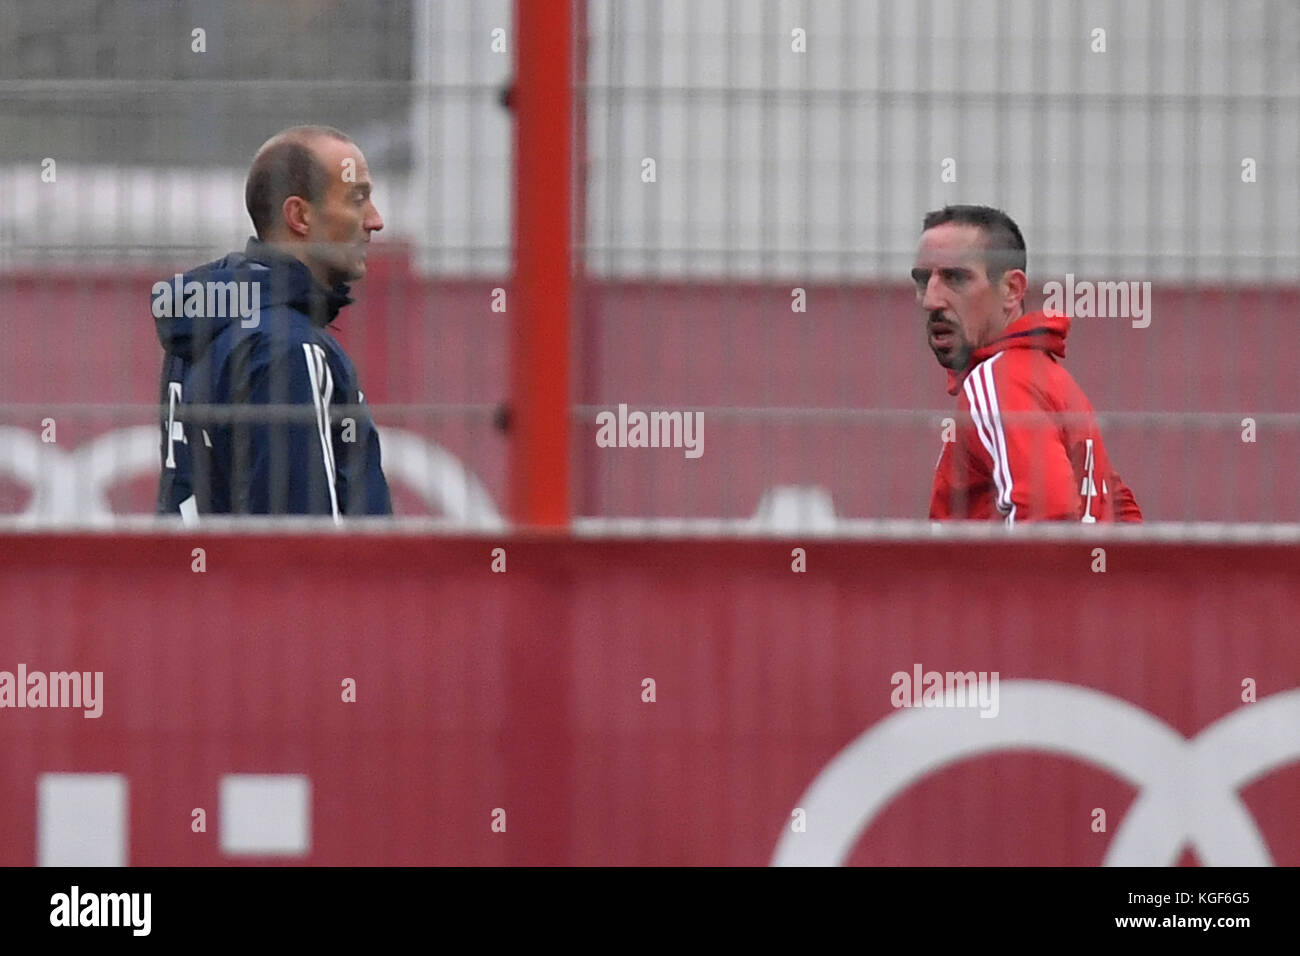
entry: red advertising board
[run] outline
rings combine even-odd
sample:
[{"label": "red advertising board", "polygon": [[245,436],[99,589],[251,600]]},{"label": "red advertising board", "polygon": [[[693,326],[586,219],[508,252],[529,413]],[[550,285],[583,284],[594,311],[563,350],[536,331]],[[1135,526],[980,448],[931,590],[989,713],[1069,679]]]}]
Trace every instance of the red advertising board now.
[{"label": "red advertising board", "polygon": [[[1300,553],[1292,546],[1221,546],[1120,541],[740,541],[181,533],[0,537],[0,865],[77,861],[82,852],[133,865],[269,863],[352,864],[947,864],[1300,863],[1300,662],[1293,623],[1300,618]],[[55,681],[23,708],[3,694],[22,666],[25,674],[102,674],[94,707],[56,707]],[[298,795],[296,810],[247,793],[277,794],[276,780]],[[116,810],[81,785],[113,780]],[[268,790],[239,791],[247,778],[271,783]],[[951,675],[975,674],[964,697]]]}]

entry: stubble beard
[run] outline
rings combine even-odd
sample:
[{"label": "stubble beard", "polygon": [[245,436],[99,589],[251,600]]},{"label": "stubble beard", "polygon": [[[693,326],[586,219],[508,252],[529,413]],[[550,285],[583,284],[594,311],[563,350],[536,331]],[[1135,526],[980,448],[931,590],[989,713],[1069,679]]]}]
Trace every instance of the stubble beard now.
[{"label": "stubble beard", "polygon": [[932,352],[940,366],[953,371],[961,371],[967,367],[974,350],[963,336],[945,355],[942,351],[932,348]]}]

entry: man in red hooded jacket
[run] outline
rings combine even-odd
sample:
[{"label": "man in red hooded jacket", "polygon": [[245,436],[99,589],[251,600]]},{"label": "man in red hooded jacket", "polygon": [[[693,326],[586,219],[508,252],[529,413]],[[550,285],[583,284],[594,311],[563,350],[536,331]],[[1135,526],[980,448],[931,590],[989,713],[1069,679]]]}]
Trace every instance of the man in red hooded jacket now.
[{"label": "man in red hooded jacket", "polygon": [[1027,288],[1025,243],[1018,227],[1005,213],[985,206],[947,206],[927,214],[912,276],[926,321],[929,345],[940,364],[948,370],[948,392],[960,398],[956,434],[947,436],[936,469],[930,518],[1000,520],[1008,524],[1034,520],[1066,520],[1086,523],[1143,520],[1133,495],[1112,468],[1087,397],[1059,361],[1064,357],[1070,318],[1046,312],[1024,314],[1023,303]]}]

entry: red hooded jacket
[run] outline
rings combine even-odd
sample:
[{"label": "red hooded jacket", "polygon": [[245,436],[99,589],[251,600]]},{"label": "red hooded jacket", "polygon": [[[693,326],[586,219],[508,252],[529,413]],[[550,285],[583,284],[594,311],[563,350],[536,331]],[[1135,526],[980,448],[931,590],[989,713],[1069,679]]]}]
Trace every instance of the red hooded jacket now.
[{"label": "red hooded jacket", "polygon": [[936,469],[930,512],[931,519],[1000,519],[1009,524],[1033,520],[1069,520],[1087,523],[1143,520],[1134,496],[1112,469],[1088,398],[1061,364],[1071,320],[1066,316],[1037,311],[1010,323],[997,340],[976,350],[966,371],[948,371],[948,393],[960,397],[955,433],[947,434]]}]

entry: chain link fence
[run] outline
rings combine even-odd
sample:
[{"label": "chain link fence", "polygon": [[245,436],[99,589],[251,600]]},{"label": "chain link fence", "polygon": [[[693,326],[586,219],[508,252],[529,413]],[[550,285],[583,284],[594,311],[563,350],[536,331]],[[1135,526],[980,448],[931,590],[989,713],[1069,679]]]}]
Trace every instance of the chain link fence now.
[{"label": "chain link fence", "polygon": [[[1300,453],[1300,397],[1288,374],[1300,358],[1300,226],[1300,7],[1277,0],[1034,3],[1029,0],[784,2],[595,0],[575,7],[580,117],[575,162],[579,209],[573,367],[572,509],[581,524],[618,519],[769,521],[788,528],[925,517],[944,421],[955,407],[926,347],[909,278],[924,212],[953,202],[990,203],[1018,220],[1028,244],[1031,307],[1059,289],[1120,282],[1132,295],[1118,316],[1097,305],[1075,315],[1066,364],[1096,407],[1111,456],[1151,521],[1300,522],[1293,468]],[[243,185],[254,150],[275,131],[304,121],[343,128],[366,154],[384,227],[375,237],[369,271],[334,327],[379,426],[395,513],[473,528],[505,522],[509,434],[498,427],[507,393],[513,166],[548,159],[513,155],[506,92],[514,76],[510,2],[298,0],[217,4],[0,0],[0,463],[0,514],[41,522],[110,521],[155,510],[165,417],[159,410],[160,349],[149,307],[153,284],[245,245]],[[695,448],[604,447],[598,422],[621,409],[703,422]]]}]

